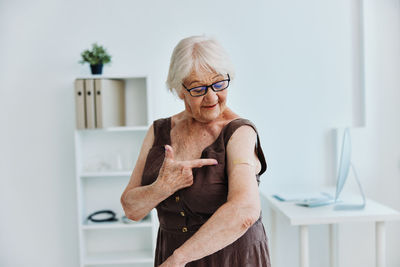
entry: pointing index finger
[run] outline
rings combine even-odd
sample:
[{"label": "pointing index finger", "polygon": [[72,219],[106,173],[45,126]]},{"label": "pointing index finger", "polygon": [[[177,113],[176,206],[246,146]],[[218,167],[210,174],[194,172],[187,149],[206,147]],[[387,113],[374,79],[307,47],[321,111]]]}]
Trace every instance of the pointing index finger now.
[{"label": "pointing index finger", "polygon": [[206,165],[217,165],[218,163],[218,161],[214,159],[208,158],[210,159],[198,159],[187,161],[188,165],[188,167],[193,168],[198,168],[202,167]]}]

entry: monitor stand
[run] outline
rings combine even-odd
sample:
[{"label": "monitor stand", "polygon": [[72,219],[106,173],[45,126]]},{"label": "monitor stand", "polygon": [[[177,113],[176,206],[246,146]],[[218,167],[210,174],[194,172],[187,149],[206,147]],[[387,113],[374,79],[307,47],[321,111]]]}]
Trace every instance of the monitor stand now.
[{"label": "monitor stand", "polygon": [[364,209],[366,205],[366,200],[364,192],[359,179],[358,176],[358,175],[354,166],[351,162],[350,165],[350,166],[353,171],[354,175],[358,185],[362,198],[362,203],[360,204],[335,204],[338,203],[338,196],[336,197],[335,202],[334,210],[351,210]]}]

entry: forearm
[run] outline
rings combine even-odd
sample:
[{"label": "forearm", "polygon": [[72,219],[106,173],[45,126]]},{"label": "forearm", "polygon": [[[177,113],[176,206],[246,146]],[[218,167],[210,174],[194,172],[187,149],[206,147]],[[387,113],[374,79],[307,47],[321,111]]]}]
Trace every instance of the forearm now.
[{"label": "forearm", "polygon": [[258,218],[260,214],[259,207],[241,205],[241,204],[233,202],[227,202],[216,211],[213,215],[196,233],[174,252],[174,256],[182,263],[187,263],[204,257],[208,255],[212,254],[234,242],[245,233]]},{"label": "forearm", "polygon": [[137,221],[141,219],[146,216],[149,212],[161,202],[168,197],[170,194],[164,190],[157,182],[152,183],[152,184],[145,186],[136,187],[129,190],[121,196],[121,202],[124,210],[127,217],[133,220]]}]

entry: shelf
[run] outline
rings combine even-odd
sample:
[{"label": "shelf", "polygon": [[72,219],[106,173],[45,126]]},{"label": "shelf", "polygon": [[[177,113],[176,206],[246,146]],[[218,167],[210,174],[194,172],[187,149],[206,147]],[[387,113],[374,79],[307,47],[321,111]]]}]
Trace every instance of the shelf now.
[{"label": "shelf", "polygon": [[82,266],[99,267],[153,267],[153,260],[152,262],[148,262],[144,263],[143,262],[135,263],[122,263],[114,264],[116,263],[110,264],[106,263],[105,265],[104,263],[98,264],[86,264]]},{"label": "shelf", "polygon": [[85,257],[84,264],[87,265],[113,264],[137,263],[152,263],[153,261],[152,250],[139,250],[137,251],[124,251],[104,252],[100,252],[90,253]]},{"label": "shelf", "polygon": [[148,75],[143,73],[135,75],[123,74],[111,74],[103,75],[105,74],[95,75],[89,75],[79,76],[75,78],[77,79],[121,79],[125,80],[132,79],[142,79],[148,77]]},{"label": "shelf", "polygon": [[[78,129],[74,129],[77,197],[80,258],[80,267],[152,267],[154,260],[154,252],[156,245],[157,223],[154,209],[151,215],[138,222],[123,223],[122,218],[125,213],[120,201],[121,196],[129,182],[135,164],[139,156],[143,142],[152,122],[151,98],[148,75],[119,75],[91,75],[78,77],[75,82],[76,117]],[[87,220],[88,215],[100,210],[110,210],[114,211],[118,220],[114,222],[95,223]],[[92,90],[94,94],[86,94]],[[104,127],[93,128],[97,125]],[[80,97],[84,93],[85,98]]]},{"label": "shelf", "polygon": [[122,229],[135,228],[139,228],[152,227],[152,223],[149,221],[142,221],[140,222],[136,222],[128,224],[120,223],[122,222],[109,223],[83,224],[82,227],[83,230],[88,230],[107,229]]},{"label": "shelf", "polygon": [[150,126],[145,126],[127,126],[111,127],[103,128],[85,129],[76,129],[77,132],[91,132],[96,131],[115,132],[129,132],[142,131],[146,131],[148,130]]},{"label": "shelf", "polygon": [[81,178],[100,178],[107,177],[111,178],[116,177],[130,177],[132,173],[131,171],[112,171],[108,172],[84,172],[81,174],[80,175]]},{"label": "shelf", "polygon": [[109,131],[146,131],[148,130],[150,126],[125,126],[121,127],[113,127],[105,128],[102,130]]}]

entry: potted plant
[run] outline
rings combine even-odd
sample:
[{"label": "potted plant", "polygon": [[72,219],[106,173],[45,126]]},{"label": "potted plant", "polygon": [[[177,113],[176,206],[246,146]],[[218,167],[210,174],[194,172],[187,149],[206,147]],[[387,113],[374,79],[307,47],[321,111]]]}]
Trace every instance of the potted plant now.
[{"label": "potted plant", "polygon": [[90,65],[92,74],[102,74],[102,71],[103,65],[107,64],[111,62],[111,55],[109,55],[104,47],[95,43],[94,43],[91,50],[84,50],[81,54],[82,59],[78,62],[82,64],[87,63],[91,64]]}]

